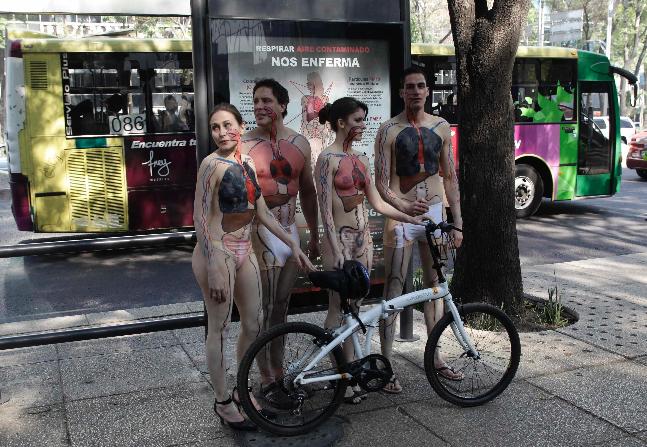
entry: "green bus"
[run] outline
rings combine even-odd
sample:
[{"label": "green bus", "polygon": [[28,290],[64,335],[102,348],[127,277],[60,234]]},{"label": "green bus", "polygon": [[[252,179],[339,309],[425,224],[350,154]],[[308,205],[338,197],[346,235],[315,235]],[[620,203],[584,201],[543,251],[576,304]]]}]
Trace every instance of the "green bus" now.
[{"label": "green bus", "polygon": [[[518,217],[528,217],[535,213],[543,198],[559,201],[593,197],[611,196],[619,191],[621,178],[621,144],[618,95],[613,74],[624,76],[635,86],[637,79],[630,73],[611,65],[605,55],[575,49],[552,47],[519,47],[513,69],[511,94],[515,109],[515,209]],[[442,116],[452,124],[453,148],[458,150],[460,120],[457,111],[456,65],[453,46],[441,45],[412,44],[412,61],[426,70],[430,91],[430,99],[427,104],[428,112]],[[594,116],[609,116],[611,126],[608,139],[594,122]]]}]

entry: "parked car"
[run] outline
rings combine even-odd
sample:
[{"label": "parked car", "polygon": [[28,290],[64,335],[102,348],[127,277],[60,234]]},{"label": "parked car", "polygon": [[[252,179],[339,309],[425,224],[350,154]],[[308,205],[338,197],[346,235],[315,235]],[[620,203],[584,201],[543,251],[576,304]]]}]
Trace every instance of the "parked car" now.
[{"label": "parked car", "polygon": [[[626,144],[630,141],[631,137],[635,134],[636,130],[634,123],[630,118],[625,116],[620,116],[620,124],[621,128],[620,130],[622,142]],[[604,136],[608,139],[609,137],[609,116],[600,116],[598,117],[594,117],[594,122],[598,127],[601,131]]]},{"label": "parked car", "polygon": [[635,135],[631,138],[626,160],[627,168],[635,169],[640,178],[647,179],[647,130],[635,134]]}]

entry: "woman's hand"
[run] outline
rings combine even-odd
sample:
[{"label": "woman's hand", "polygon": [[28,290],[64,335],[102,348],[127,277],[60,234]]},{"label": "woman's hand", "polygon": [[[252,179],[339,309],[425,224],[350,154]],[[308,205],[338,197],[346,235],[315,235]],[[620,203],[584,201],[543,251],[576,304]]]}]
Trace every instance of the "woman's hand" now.
[{"label": "woman's hand", "polygon": [[226,265],[217,262],[218,265],[208,266],[208,273],[209,298],[213,300],[217,303],[222,303],[226,302],[229,295],[229,278],[223,274],[226,270]]},{"label": "woman's hand", "polygon": [[298,265],[302,270],[309,271],[315,271],[316,269],[308,257],[301,249],[298,244],[294,243],[291,248],[292,254],[296,261]]},{"label": "woman's hand", "polygon": [[342,269],[345,260],[343,255],[339,252],[338,252],[334,254],[333,268],[338,269]]},{"label": "woman's hand", "polygon": [[428,218],[422,215],[417,215],[419,216],[407,216],[407,218],[406,222],[411,224],[418,225],[425,225],[425,222]]},{"label": "woman's hand", "polygon": [[414,202],[407,202],[402,211],[407,214],[411,216],[416,216],[424,214],[429,211],[429,205],[424,200],[418,199]]}]

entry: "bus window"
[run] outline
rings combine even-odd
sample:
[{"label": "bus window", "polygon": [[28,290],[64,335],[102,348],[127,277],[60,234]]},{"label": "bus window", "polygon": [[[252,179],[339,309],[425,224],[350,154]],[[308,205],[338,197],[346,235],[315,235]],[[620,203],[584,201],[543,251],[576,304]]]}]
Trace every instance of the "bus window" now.
[{"label": "bus window", "polygon": [[451,124],[458,124],[457,105],[456,66],[454,57],[434,57],[427,60],[427,78],[429,85],[430,93],[430,97],[426,105],[428,113],[439,116],[447,120]]},{"label": "bus window", "polygon": [[552,58],[548,59],[530,58],[518,58],[515,62],[512,78],[512,96],[515,107],[515,122],[554,123],[576,121],[574,110],[574,94],[576,78],[576,62],[572,60]]},{"label": "bus window", "polygon": [[66,136],[75,136],[190,132],[194,130],[192,69],[190,53],[94,53],[90,62],[85,53],[62,53],[63,82],[69,84],[69,94],[64,97],[69,115],[66,121]]},{"label": "bus window", "polygon": [[154,62],[155,66],[153,70],[153,84],[152,102],[156,131],[164,133],[169,132],[179,132],[194,131],[195,125],[193,110],[193,80],[192,61],[190,55],[174,53],[157,53],[157,58]]},{"label": "bus window", "polygon": [[[601,174],[610,172],[612,157],[611,142],[596,123],[592,112],[601,104],[613,104],[611,95],[610,84],[606,82],[580,82],[580,120],[578,160],[578,174],[585,175]],[[615,134],[614,126],[615,118],[613,113],[608,116],[611,129],[607,131],[610,136]]]}]

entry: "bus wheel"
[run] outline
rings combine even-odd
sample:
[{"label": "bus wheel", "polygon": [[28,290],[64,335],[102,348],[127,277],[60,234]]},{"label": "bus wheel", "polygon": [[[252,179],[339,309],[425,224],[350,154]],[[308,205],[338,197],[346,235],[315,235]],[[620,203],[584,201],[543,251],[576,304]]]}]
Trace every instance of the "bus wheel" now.
[{"label": "bus wheel", "polygon": [[636,169],[636,172],[641,178],[646,179],[647,179],[647,169]]},{"label": "bus wheel", "polygon": [[537,172],[532,166],[524,164],[515,165],[515,209],[517,218],[524,218],[529,217],[536,212],[541,202],[543,195],[543,183],[541,178]]}]

